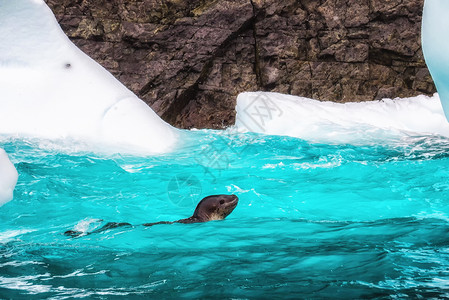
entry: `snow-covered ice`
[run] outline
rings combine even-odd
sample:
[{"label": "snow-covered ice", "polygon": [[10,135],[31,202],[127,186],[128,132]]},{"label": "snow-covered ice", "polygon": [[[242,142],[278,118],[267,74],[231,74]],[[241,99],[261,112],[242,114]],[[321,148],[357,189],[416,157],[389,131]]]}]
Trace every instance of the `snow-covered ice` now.
[{"label": "snow-covered ice", "polygon": [[362,144],[366,142],[379,141],[405,136],[414,136],[426,134],[449,136],[449,124],[445,117],[437,94],[432,97],[420,96],[404,99],[386,99],[379,101],[372,101],[357,103],[345,103],[323,102],[307,98],[275,93],[257,92],[239,94],[237,101],[236,130],[247,131],[275,135],[281,135],[297,137],[313,142]]},{"label": "snow-covered ice", "polygon": [[13,199],[13,191],[17,182],[18,178],[18,173],[14,166],[9,159],[8,156],[4,150],[0,148],[0,206]]},{"label": "snow-covered ice", "polygon": [[177,140],[178,130],[172,127],[159,118],[154,111],[104,69],[75,46],[64,34],[51,11],[42,0],[0,0],[0,126],[0,134],[7,135],[53,139],[63,139],[80,140],[89,144],[102,145],[103,149],[135,152],[158,153],[169,151],[173,148]]}]

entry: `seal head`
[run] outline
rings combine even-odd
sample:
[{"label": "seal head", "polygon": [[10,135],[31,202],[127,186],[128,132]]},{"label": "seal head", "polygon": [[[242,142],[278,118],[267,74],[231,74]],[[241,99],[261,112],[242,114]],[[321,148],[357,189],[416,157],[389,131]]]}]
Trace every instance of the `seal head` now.
[{"label": "seal head", "polygon": [[216,220],[223,220],[234,210],[238,203],[238,197],[235,195],[212,195],[204,198],[199,202],[192,216],[188,218],[179,220],[173,222],[169,222],[165,221],[153,223],[148,223],[142,224],[145,226],[151,226],[161,224],[186,223],[195,223],[206,222]]},{"label": "seal head", "polygon": [[223,220],[234,210],[238,203],[238,197],[235,195],[212,195],[204,198],[199,202],[193,214],[192,218],[198,219],[198,222],[205,222],[215,220]]}]

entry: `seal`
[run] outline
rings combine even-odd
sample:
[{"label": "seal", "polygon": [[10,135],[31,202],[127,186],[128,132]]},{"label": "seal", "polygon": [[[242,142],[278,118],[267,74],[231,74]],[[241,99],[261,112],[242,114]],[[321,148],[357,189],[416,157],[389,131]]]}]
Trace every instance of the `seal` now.
[{"label": "seal", "polygon": [[[184,223],[184,224],[205,222],[224,219],[234,210],[238,203],[239,198],[235,195],[212,195],[204,198],[199,202],[192,216],[188,218],[182,219],[175,221],[164,221],[152,223],[144,223],[143,226],[152,226],[160,224],[165,224]],[[111,229],[125,226],[132,227],[134,226],[129,223],[110,222],[102,227],[91,232],[85,233],[87,235],[100,232]],[[82,235],[82,231],[69,230],[64,233],[64,235],[75,237]]]}]

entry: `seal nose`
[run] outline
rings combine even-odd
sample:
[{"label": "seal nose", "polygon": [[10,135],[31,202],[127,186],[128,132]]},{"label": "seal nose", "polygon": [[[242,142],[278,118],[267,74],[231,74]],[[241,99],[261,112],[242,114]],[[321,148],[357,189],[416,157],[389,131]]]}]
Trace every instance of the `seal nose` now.
[{"label": "seal nose", "polygon": [[231,197],[232,200],[238,200],[238,197],[236,195],[232,194]]}]

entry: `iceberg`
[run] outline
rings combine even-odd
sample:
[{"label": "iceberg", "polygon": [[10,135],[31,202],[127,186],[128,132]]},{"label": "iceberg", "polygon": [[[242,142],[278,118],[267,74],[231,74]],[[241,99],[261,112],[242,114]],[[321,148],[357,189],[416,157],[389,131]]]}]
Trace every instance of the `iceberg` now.
[{"label": "iceberg", "polygon": [[8,156],[4,150],[0,148],[0,206],[13,199],[13,191],[17,182],[18,178],[18,173],[14,166],[9,159]]},{"label": "iceberg", "polygon": [[249,92],[240,94],[237,99],[235,130],[242,132],[253,132],[271,135],[280,135],[296,137],[307,140],[311,142],[337,144],[345,143],[358,144],[369,144],[373,142],[382,142],[407,136],[436,135],[449,137],[449,124],[444,115],[437,93],[432,98],[423,95],[411,98],[399,99],[384,99],[380,101],[371,101],[356,103],[343,103],[326,102],[295,96],[264,92]]},{"label": "iceberg", "polygon": [[40,138],[54,140],[64,139],[79,140],[89,144],[101,145],[102,149],[118,149],[132,152],[161,153],[169,151],[174,147],[178,138],[178,130],[160,119],[153,110],[117,80],[107,71],[76,47],[62,31],[52,12],[42,0],[0,0],[0,38],[0,135]]},{"label": "iceberg", "polygon": [[449,12],[449,1],[445,0],[426,0],[424,6],[422,24],[422,44],[425,60],[433,79],[438,91],[446,117],[449,121],[449,41],[446,34],[449,32],[449,20],[448,16]]}]

